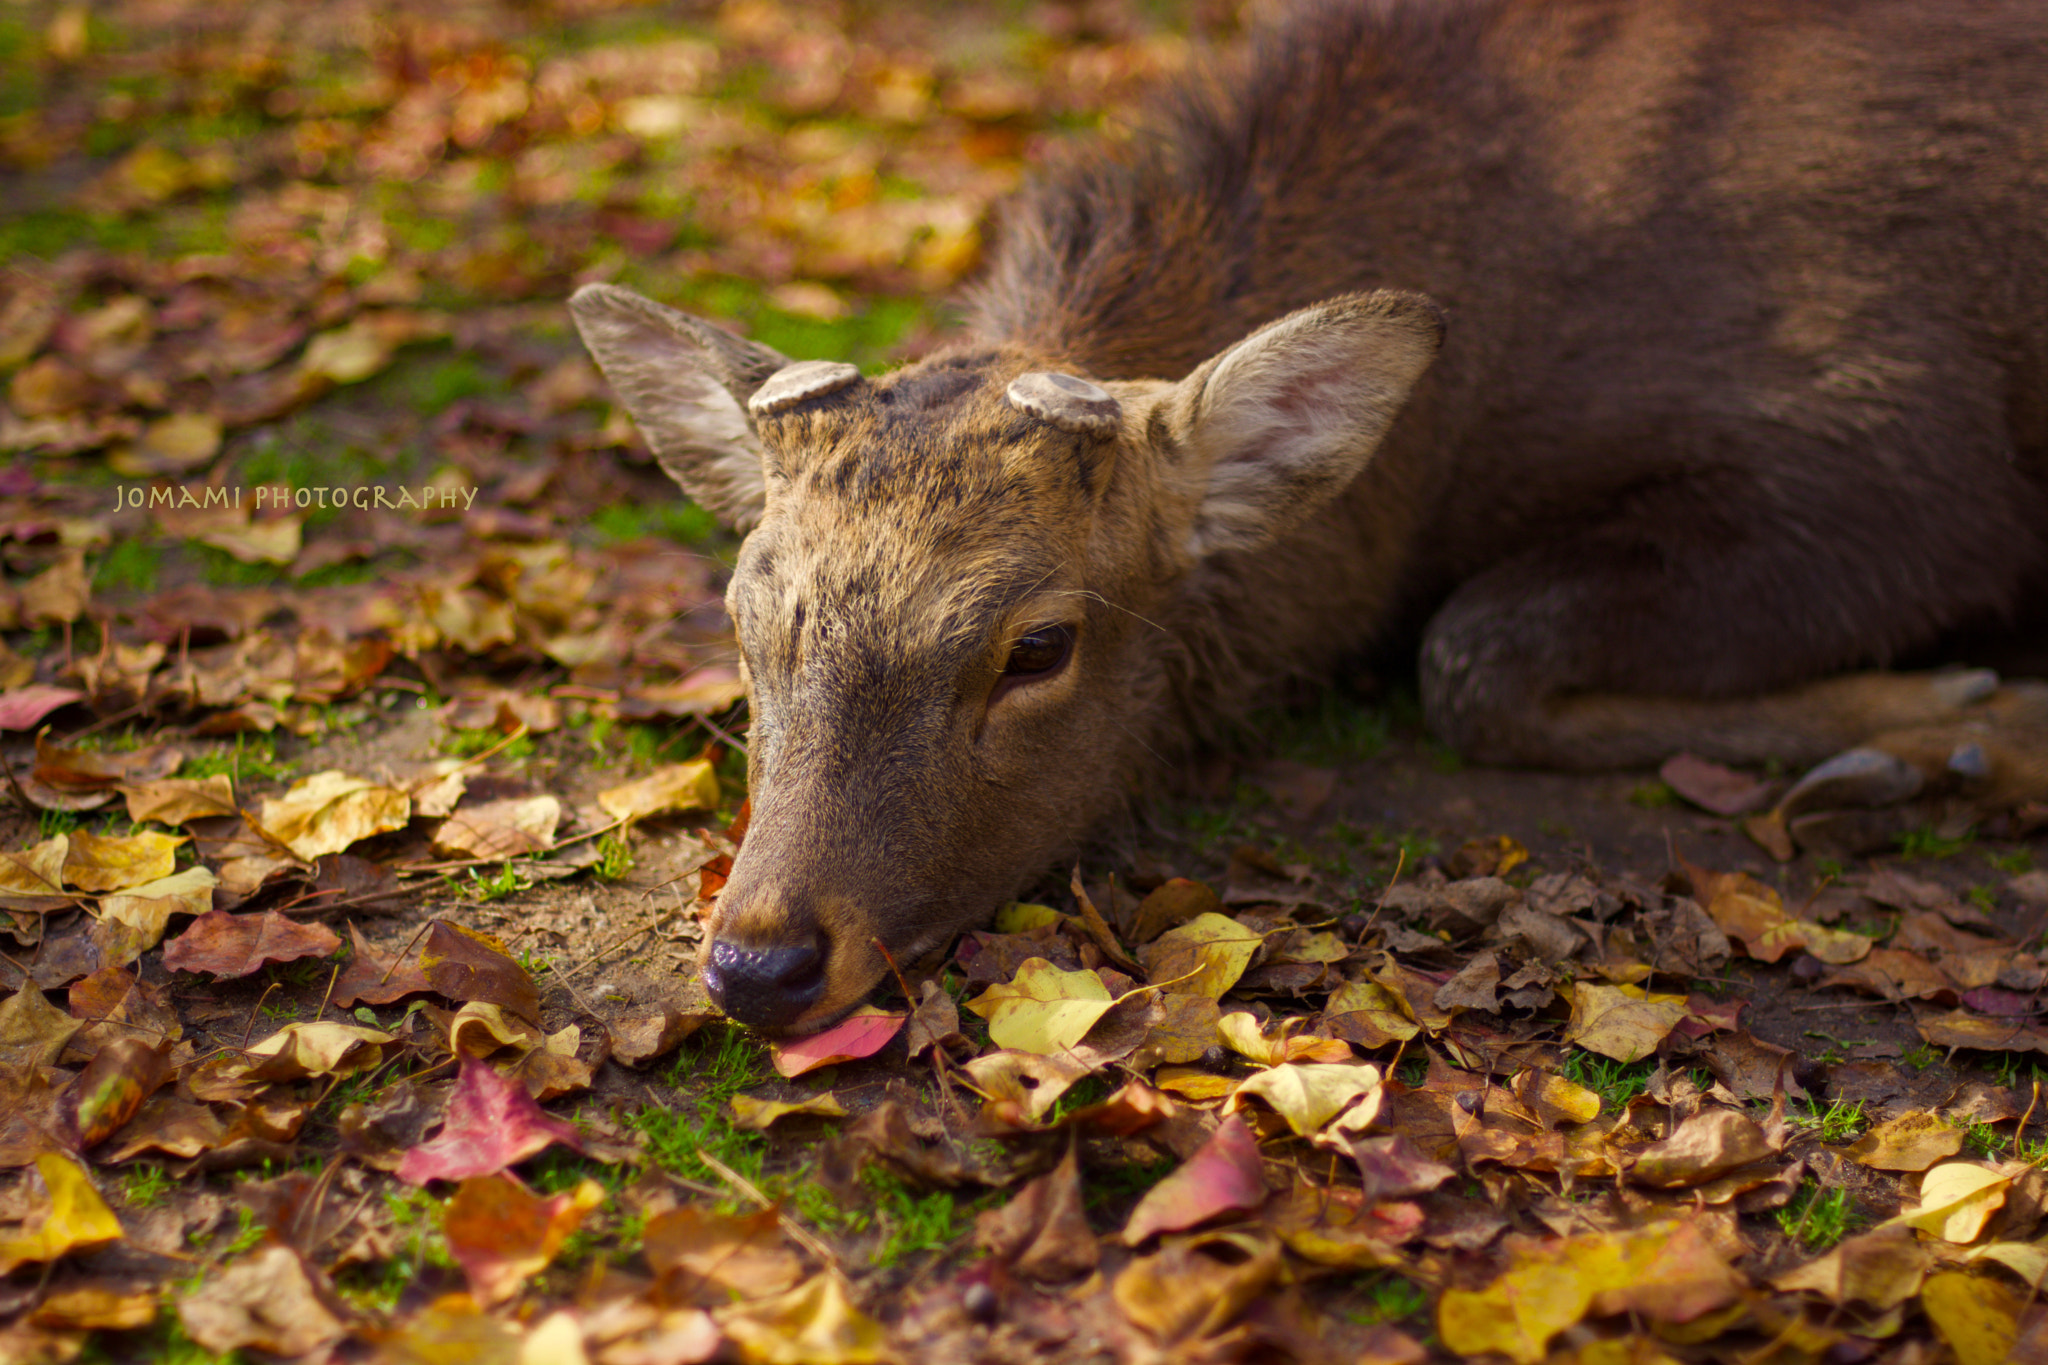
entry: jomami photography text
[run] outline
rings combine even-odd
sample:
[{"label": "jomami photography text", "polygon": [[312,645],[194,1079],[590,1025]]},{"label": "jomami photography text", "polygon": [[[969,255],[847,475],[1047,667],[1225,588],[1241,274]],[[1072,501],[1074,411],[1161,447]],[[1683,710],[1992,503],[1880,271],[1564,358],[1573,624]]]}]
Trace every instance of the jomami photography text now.
[{"label": "jomami photography text", "polygon": [[467,487],[417,486],[369,484],[346,486],[297,486],[275,483],[250,486],[116,485],[114,510],[195,510],[248,508],[253,511],[334,508],[440,511],[467,510],[474,502],[477,490]]}]

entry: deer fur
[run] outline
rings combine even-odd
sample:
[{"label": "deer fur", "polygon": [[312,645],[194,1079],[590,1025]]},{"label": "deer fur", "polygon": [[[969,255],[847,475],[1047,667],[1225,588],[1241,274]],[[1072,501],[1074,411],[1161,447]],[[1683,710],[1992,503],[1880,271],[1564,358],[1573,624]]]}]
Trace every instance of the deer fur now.
[{"label": "deer fur", "polygon": [[[1291,678],[1323,676],[1362,649],[1418,635],[1426,719],[1475,761],[1577,768],[1650,764],[1682,748],[1730,761],[1812,762],[1878,733],[1955,723],[1993,686],[1987,674],[1866,673],[1955,630],[2008,618],[2048,592],[2048,61],[2048,10],[2021,0],[1360,0],[1309,5],[1162,94],[1134,138],[1077,145],[1010,206],[959,342],[909,367],[750,414],[747,399],[790,361],[613,286],[588,286],[571,304],[587,341],[664,464],[691,495],[749,534],[728,595],[751,680],[753,825],[706,935],[707,983],[732,1015],[772,1029],[815,1029],[855,1005],[884,971],[979,919],[1199,740]],[[1060,394],[1093,384],[1115,401],[1062,424]]]}]

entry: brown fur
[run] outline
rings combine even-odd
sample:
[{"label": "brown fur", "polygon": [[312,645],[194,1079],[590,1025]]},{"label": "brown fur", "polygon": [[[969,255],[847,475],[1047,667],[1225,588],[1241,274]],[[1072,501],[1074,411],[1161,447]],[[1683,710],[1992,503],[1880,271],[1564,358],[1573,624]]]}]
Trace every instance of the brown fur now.
[{"label": "brown fur", "polygon": [[[1324,674],[1345,656],[1423,622],[1422,682],[1430,724],[1474,759],[1571,767],[1644,764],[1682,747],[1729,759],[1812,761],[1873,733],[1948,722],[1982,692],[1977,679],[1877,673],[1815,682],[2016,611],[2048,583],[2048,62],[2048,19],[2032,0],[1390,0],[1317,6],[1166,96],[1138,139],[1081,148],[1012,208],[960,347],[748,425],[737,410],[781,358],[611,289],[578,296],[578,322],[667,465],[700,500],[753,532],[730,593],[752,679],[754,827],[711,929],[738,954],[816,949],[823,983],[785,1006],[765,983],[735,1013],[775,1027],[815,1027],[855,1004],[883,969],[870,938],[912,956],[987,912],[1220,717],[1236,716],[1280,678]],[[1062,432],[1004,402],[1005,385],[1027,369],[1086,375],[1120,400],[1123,428],[1110,440]],[[1076,630],[1072,663],[1045,678],[1004,678],[1015,641],[1057,623]]]}]

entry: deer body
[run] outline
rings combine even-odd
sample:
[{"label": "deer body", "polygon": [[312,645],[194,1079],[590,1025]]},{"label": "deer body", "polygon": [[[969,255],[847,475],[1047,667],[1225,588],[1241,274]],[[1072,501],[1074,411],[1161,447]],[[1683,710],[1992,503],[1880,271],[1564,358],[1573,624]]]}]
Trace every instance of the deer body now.
[{"label": "deer body", "polygon": [[709,981],[729,1013],[770,1028],[815,1028],[853,1006],[883,970],[876,939],[902,961],[973,922],[1085,833],[1189,742],[1287,677],[1323,674],[1350,654],[1420,625],[1424,703],[1432,728],[1478,761],[1585,767],[1651,763],[1683,747],[1731,760],[1813,761],[1879,731],[1944,722],[1983,693],[1977,675],[1853,674],[1962,626],[2020,611],[2048,579],[2048,16],[2023,1],[1950,6],[1923,0],[1398,0],[1309,6],[1243,56],[1170,90],[1139,138],[1080,150],[1013,205],[958,345],[873,381],[838,366],[803,366],[619,290],[593,285],[574,304],[583,333],[670,472],[749,535],[728,595],[751,676],[754,824],[706,940]]}]

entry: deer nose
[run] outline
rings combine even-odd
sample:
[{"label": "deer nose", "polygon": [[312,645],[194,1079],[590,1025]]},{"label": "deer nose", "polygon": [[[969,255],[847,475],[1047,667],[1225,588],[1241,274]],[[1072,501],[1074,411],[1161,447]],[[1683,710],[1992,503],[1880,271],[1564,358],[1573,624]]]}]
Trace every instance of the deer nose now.
[{"label": "deer nose", "polygon": [[754,948],[726,940],[714,941],[704,979],[709,996],[729,1017],[751,1026],[770,1029],[785,1027],[796,1019],[821,996],[825,982],[824,957],[815,943]]}]

